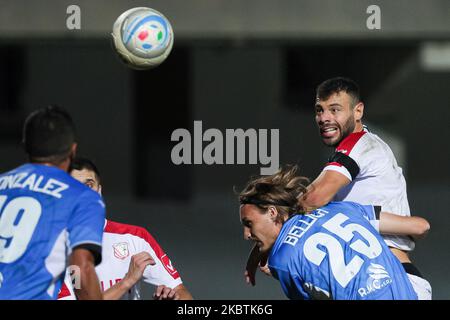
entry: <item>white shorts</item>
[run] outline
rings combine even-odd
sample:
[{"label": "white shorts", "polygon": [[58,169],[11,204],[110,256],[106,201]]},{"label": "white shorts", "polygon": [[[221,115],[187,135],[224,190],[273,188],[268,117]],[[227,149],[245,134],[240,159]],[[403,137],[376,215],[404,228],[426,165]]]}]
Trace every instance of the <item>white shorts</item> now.
[{"label": "white shorts", "polygon": [[431,300],[432,298],[432,291],[430,283],[426,280],[418,276],[407,273],[409,279],[414,289],[418,296],[418,300]]}]

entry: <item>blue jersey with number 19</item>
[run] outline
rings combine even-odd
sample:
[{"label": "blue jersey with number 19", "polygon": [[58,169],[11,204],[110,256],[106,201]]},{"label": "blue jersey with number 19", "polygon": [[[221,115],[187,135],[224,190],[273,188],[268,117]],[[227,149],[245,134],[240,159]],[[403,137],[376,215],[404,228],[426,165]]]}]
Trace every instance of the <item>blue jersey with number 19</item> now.
[{"label": "blue jersey with number 19", "polygon": [[34,164],[26,164],[8,172],[0,175],[0,299],[55,299],[61,286],[68,256],[74,248],[85,248],[93,252],[98,264],[101,259],[101,247],[105,213],[105,208],[101,196],[74,179],[70,175],[56,167]]},{"label": "blue jersey with number 19", "polygon": [[380,299],[384,300],[399,299],[409,299],[416,300],[417,296],[399,260],[394,256],[381,237],[368,220],[375,220],[374,207],[361,205],[351,202],[331,202],[331,203],[306,215],[295,215],[285,222],[269,256],[269,267],[272,273],[280,282],[284,292],[290,299],[330,299],[343,300]]}]

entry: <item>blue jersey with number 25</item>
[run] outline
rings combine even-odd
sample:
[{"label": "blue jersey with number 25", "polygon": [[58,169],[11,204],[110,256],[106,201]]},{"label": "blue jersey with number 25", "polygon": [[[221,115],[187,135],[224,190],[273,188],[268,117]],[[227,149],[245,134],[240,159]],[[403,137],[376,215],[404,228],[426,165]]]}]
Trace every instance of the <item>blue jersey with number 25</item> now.
[{"label": "blue jersey with number 25", "polygon": [[74,179],[64,171],[52,166],[33,164],[26,164],[11,171],[0,175],[0,299],[56,299],[67,263],[67,257],[71,250],[80,245],[101,246],[105,214],[104,203],[98,194]]},{"label": "blue jersey with number 25", "polygon": [[306,215],[295,215],[286,221],[270,253],[269,260],[269,266],[272,273],[280,282],[284,292],[290,299],[333,299],[342,300],[381,299],[385,300],[398,299],[417,299],[417,296],[400,262],[391,252],[381,237],[368,220],[375,220],[374,207],[362,205],[351,202],[333,202]]}]

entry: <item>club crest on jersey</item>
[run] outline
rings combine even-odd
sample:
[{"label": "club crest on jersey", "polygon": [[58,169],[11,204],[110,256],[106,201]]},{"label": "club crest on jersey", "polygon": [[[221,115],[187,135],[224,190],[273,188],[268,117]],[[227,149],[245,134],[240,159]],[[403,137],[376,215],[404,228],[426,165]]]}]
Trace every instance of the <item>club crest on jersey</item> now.
[{"label": "club crest on jersey", "polygon": [[117,243],[113,245],[114,252],[114,256],[118,259],[124,260],[125,259],[129,256],[128,242],[120,242],[122,243]]}]

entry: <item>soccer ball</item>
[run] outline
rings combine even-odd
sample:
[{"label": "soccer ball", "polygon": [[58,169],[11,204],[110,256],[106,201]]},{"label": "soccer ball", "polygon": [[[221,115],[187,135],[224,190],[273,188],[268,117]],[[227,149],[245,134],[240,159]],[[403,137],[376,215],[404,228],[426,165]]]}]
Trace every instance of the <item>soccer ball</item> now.
[{"label": "soccer ball", "polygon": [[169,21],[159,12],[153,9],[144,7],[136,7],[128,10],[120,15],[113,25],[112,37],[115,50],[125,63],[131,67],[140,70],[154,68],[163,62],[168,56],[172,49],[174,38],[173,30]]}]

